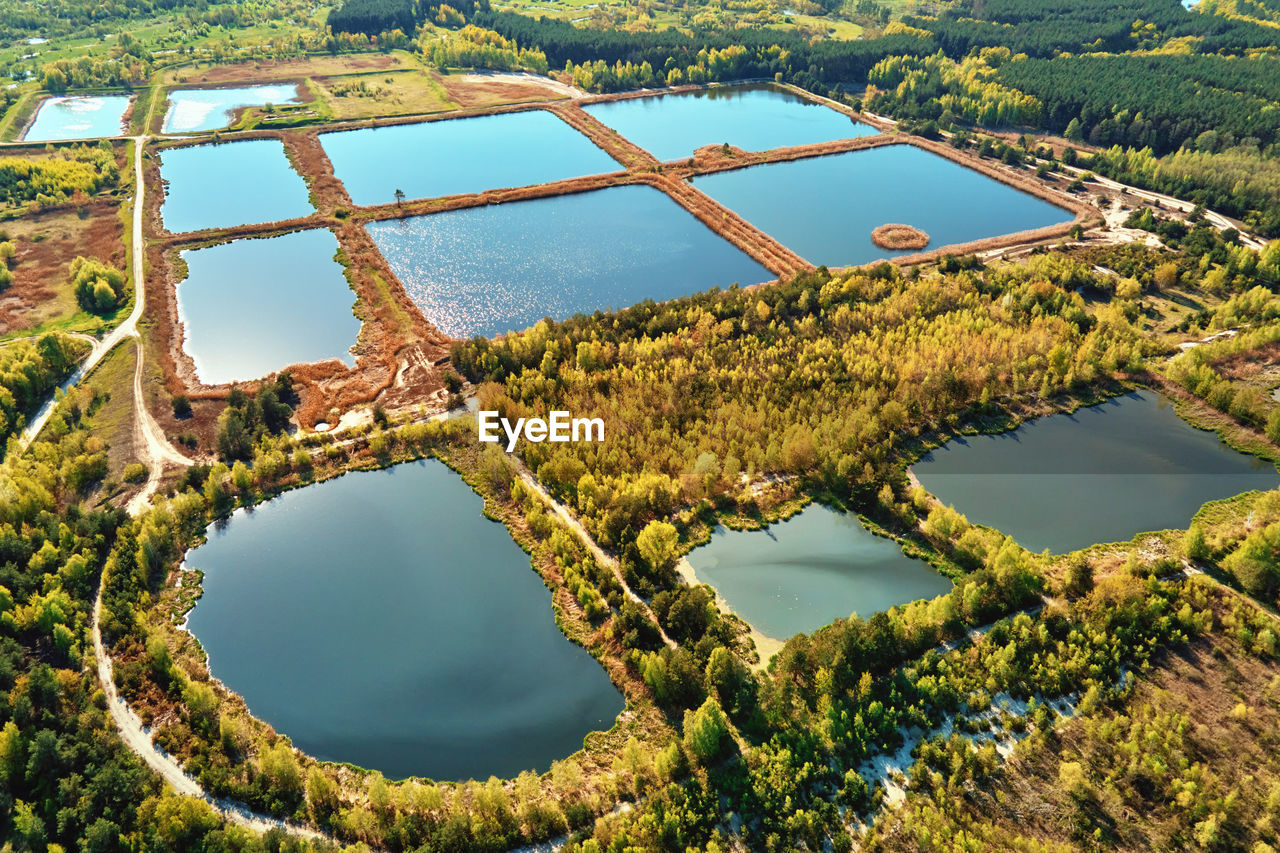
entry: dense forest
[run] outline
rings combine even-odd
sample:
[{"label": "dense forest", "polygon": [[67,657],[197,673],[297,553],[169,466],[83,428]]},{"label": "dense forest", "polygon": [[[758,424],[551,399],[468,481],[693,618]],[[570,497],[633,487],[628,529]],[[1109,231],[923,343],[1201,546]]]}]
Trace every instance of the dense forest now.
[{"label": "dense forest", "polygon": [[714,292],[670,306],[643,304],[613,317],[540,324],[524,335],[495,343],[480,339],[454,347],[454,364],[481,387],[481,404],[514,418],[561,408],[605,419],[609,444],[534,445],[526,457],[542,482],[576,508],[601,544],[625,548],[648,520],[704,493],[736,495],[738,476],[793,472],[848,499],[871,499],[892,467],[894,454],[926,423],[950,424],[1000,403],[1037,393],[1044,397],[1081,390],[1142,357],[1142,342],[1118,309],[1090,316],[1077,296],[1054,285],[1091,282],[1095,273],[1073,262],[1045,255],[1023,267],[907,278],[890,265],[833,278],[822,270],[767,290]]},{"label": "dense forest", "polygon": [[1237,52],[1276,46],[1280,41],[1280,30],[1246,21],[1196,13],[1166,0],[1007,0],[960,0],[935,17],[904,17],[904,22],[933,32],[941,49],[954,59],[966,55],[974,48],[1002,46],[1033,57],[1052,57],[1059,53],[1107,52],[1112,53],[1153,48],[1170,39],[1193,39],[1202,53]]},{"label": "dense forest", "polygon": [[62,148],[55,155],[39,157],[0,156],[0,206],[13,207],[34,203],[41,207],[50,207],[78,199],[84,200],[102,190],[115,187],[119,179],[119,171],[111,144],[105,141],[97,146],[82,145]]},{"label": "dense forest", "polygon": [[1249,139],[1255,147],[1268,148],[1280,140],[1280,112],[1274,101],[1280,90],[1280,57],[1237,58],[1200,55],[1102,56],[1087,55],[1005,63],[997,73],[1001,83],[1036,97],[1044,104],[1044,128],[1099,146],[1121,145],[1137,148],[1151,148],[1157,156],[1173,151],[1192,141],[1197,149],[1215,151]]}]

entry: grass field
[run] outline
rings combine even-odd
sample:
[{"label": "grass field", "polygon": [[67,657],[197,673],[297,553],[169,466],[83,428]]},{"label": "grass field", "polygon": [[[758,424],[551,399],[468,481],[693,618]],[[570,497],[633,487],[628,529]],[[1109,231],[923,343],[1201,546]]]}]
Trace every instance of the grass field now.
[{"label": "grass field", "polygon": [[[0,224],[0,230],[8,234],[18,248],[16,263],[12,268],[13,284],[0,295],[0,341],[54,330],[77,331],[92,334],[114,324],[114,316],[100,317],[82,311],[77,305],[70,282],[69,265],[79,255],[98,257],[120,268],[125,262],[122,230],[115,205],[98,203],[89,208],[89,214],[83,218],[73,209],[50,211]],[[122,317],[128,310],[127,304],[116,311]]]},{"label": "grass field", "polygon": [[431,113],[457,108],[458,104],[452,100],[440,82],[427,72],[418,69],[383,73],[317,77],[313,81],[322,91],[334,118],[339,120],[368,118],[374,116],[389,116]]},{"label": "grass field", "polygon": [[119,482],[125,466],[137,460],[133,439],[135,419],[132,378],[136,362],[136,341],[127,339],[118,345],[100,361],[86,381],[87,387],[93,390],[95,396],[102,398],[89,416],[89,423],[94,435],[106,441],[108,456],[108,480]]}]

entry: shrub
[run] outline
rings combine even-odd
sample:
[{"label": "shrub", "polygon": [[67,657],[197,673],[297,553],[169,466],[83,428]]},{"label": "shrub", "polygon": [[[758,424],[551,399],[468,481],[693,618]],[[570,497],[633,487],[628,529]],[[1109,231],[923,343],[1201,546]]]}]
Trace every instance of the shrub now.
[{"label": "shrub", "polygon": [[71,276],[77,302],[83,309],[92,313],[103,314],[114,311],[124,299],[126,279],[124,273],[97,259],[77,257],[70,266]]}]

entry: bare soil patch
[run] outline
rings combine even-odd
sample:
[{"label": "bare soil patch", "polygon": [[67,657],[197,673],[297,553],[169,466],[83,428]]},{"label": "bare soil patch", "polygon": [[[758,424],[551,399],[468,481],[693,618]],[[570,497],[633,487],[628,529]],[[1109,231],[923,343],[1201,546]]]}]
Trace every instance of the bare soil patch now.
[{"label": "bare soil patch", "polygon": [[269,60],[205,67],[186,66],[169,71],[164,78],[166,84],[179,85],[257,82],[377,71],[409,67],[401,57],[393,54],[362,54],[356,55]]},{"label": "bare soil patch", "polygon": [[451,100],[464,108],[478,108],[507,104],[559,99],[570,97],[570,93],[550,79],[543,79],[531,75],[470,73],[466,74],[441,74],[433,73],[433,77],[441,84]]},{"label": "bare soil patch", "polygon": [[1227,355],[1215,360],[1212,366],[1225,378],[1235,380],[1248,380],[1280,363],[1280,342],[1274,342],[1253,350]]}]

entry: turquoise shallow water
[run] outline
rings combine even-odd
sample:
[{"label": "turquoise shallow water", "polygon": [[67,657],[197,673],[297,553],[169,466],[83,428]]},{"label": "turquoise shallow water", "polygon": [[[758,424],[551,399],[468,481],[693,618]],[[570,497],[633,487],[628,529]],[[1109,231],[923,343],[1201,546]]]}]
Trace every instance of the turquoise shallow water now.
[{"label": "turquoise shallow water", "polygon": [[699,146],[727,143],[747,151],[761,151],[781,147],[824,142],[876,134],[877,130],[825,106],[768,86],[735,86],[700,91],[628,99],[584,106],[585,111],[663,161],[690,157]]},{"label": "turquoise shallow water", "polygon": [[662,300],[736,282],[745,285],[773,279],[770,272],[701,223],[664,194],[647,186],[624,186],[583,193],[371,223],[368,231],[415,303],[434,324],[453,337],[488,336],[526,328],[546,316],[558,319],[602,309],[627,307],[648,298]]},{"label": "turquoise shallow water", "polygon": [[227,227],[295,218],[313,213],[305,182],[292,168],[279,140],[262,139],[176,148],[161,151],[161,175],[166,184],[161,214],[166,229],[176,233],[215,227]]},{"label": "turquoise shallow water", "polygon": [[544,109],[523,112],[325,133],[319,137],[340,179],[357,205],[387,204],[395,201],[395,189],[401,189],[409,199],[436,197],[537,184],[594,174],[620,171],[623,167],[571,126]]},{"label": "turquoise shallow water", "polygon": [[1032,421],[1006,434],[955,438],[911,466],[925,488],[975,522],[996,527],[1030,550],[1063,553],[1101,542],[1127,541],[1140,532],[1185,527],[1203,503],[1253,490],[1280,487],[1280,475],[1273,464],[1231,449],[1213,433],[1196,429],[1178,417],[1168,399],[1146,390],[1116,398],[1099,405]]},{"label": "turquoise shallow water", "polygon": [[185,328],[184,348],[193,360],[201,383],[216,384],[261,378],[293,364],[336,358],[351,367],[355,362],[349,350],[356,342],[361,324],[351,311],[356,299],[334,257],[339,244],[330,231],[315,229],[270,238],[248,239],[181,252],[190,274],[177,287],[179,318]]},{"label": "turquoise shallow water", "polygon": [[896,605],[946,594],[953,584],[924,563],[904,555],[896,542],[870,534],[854,516],[814,504],[799,514],[761,531],[734,531],[717,527],[710,542],[691,551],[687,557],[699,580],[714,587],[734,611],[764,635],[783,641],[798,633],[807,633],[853,613],[865,618]]},{"label": "turquoise shallow water", "polygon": [[99,96],[48,97],[41,105],[34,121],[23,138],[28,142],[57,140],[84,139],[118,136],[124,132],[123,117],[132,98],[127,95],[105,95]]},{"label": "turquoise shallow water", "polygon": [[856,265],[907,253],[878,248],[871,242],[871,231],[885,223],[904,223],[924,230],[931,237],[930,249],[1071,221],[1072,215],[1067,211],[940,156],[905,144],[764,165],[696,177],[692,184],[815,264],[834,266]]},{"label": "turquoise shallow water", "polygon": [[549,592],[504,527],[483,517],[481,499],[442,463],[432,460],[399,465],[383,471],[359,472],[290,492],[209,530],[207,543],[188,554],[187,567],[204,570],[204,594],[190,615],[189,628],[207,650],[212,674],[245,698],[250,710],[316,758],[360,764],[396,778],[417,775],[440,779],[511,777],[526,769],[547,770],[552,762],[578,750],[586,733],[610,728],[625,703],[600,666],[585,650],[569,642],[556,626]]},{"label": "turquoise shallow water", "polygon": [[196,88],[171,90],[169,94],[170,107],[163,126],[163,133],[182,133],[214,130],[228,126],[233,119],[235,111],[244,107],[291,103],[297,102],[297,87],[291,83],[234,88],[200,89]]}]

